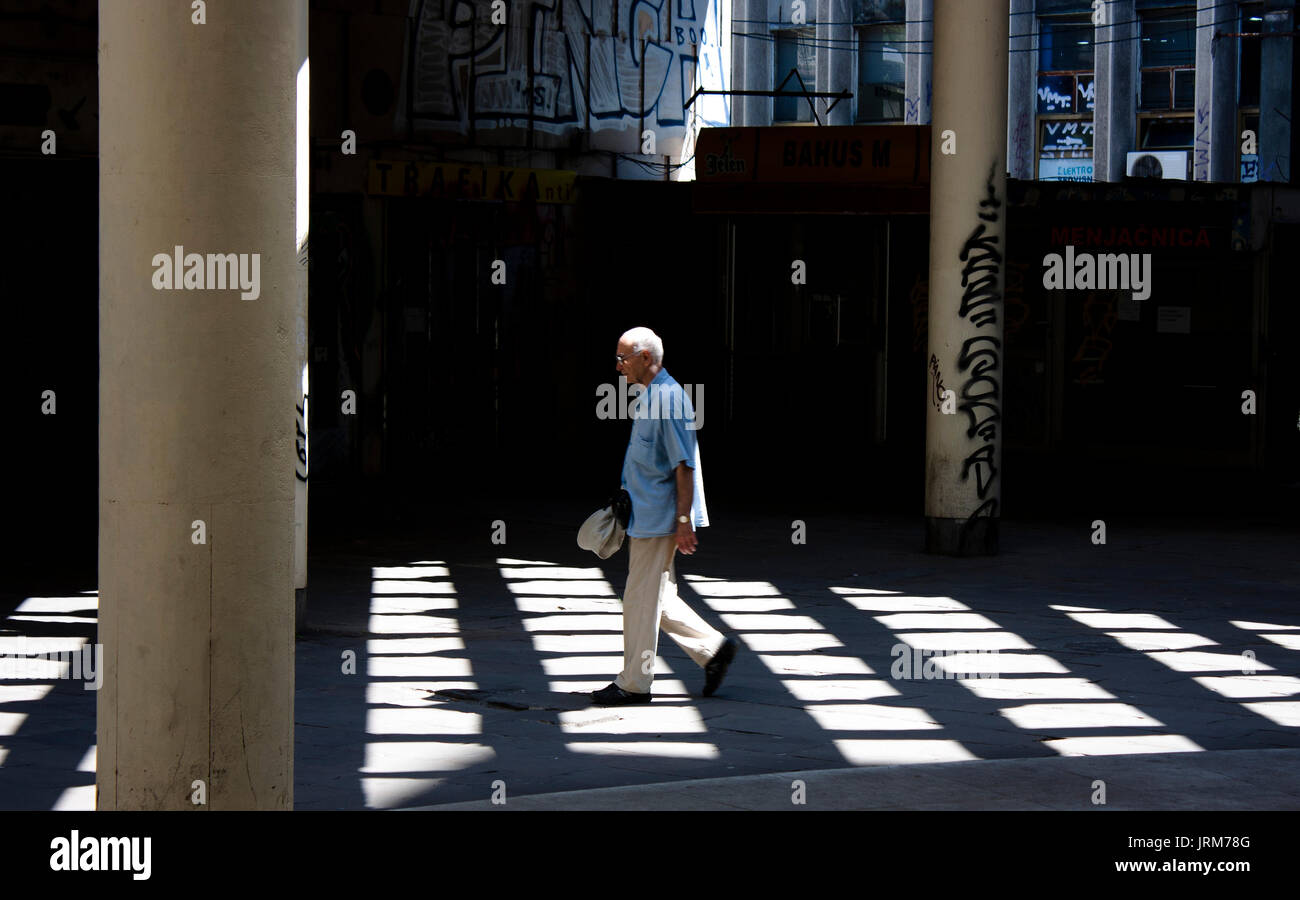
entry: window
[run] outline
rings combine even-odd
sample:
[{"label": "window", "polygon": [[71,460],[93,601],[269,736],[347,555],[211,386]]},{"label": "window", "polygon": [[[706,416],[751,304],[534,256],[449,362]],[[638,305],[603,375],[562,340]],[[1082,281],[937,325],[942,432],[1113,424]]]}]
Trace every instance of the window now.
[{"label": "window", "polygon": [[[1258,107],[1260,98],[1261,54],[1261,38],[1239,37],[1239,68],[1238,101],[1240,107]],[[1257,34],[1262,31],[1264,10],[1261,3],[1242,4],[1239,31]]]},{"label": "window", "polygon": [[[782,88],[782,84],[794,68],[810,93],[816,90],[815,65],[816,46],[814,27],[774,32],[775,42],[775,64],[773,72],[773,88],[785,91],[799,91],[801,87],[797,78],[792,77]],[[774,122],[813,122],[813,114],[808,100],[801,96],[774,97],[773,118]]]},{"label": "window", "polygon": [[1192,117],[1187,116],[1152,118],[1140,120],[1139,148],[1144,150],[1179,149],[1191,149],[1193,144],[1193,133],[1194,127]]},{"label": "window", "polygon": [[1091,181],[1093,162],[1093,113],[1095,102],[1093,25],[1087,16],[1045,17],[1039,19],[1039,70],[1037,82],[1037,113],[1038,179]]},{"label": "window", "polygon": [[856,120],[860,122],[877,122],[902,121],[905,90],[905,68],[906,26],[901,24],[887,24],[864,28],[859,33],[857,108]]},{"label": "window", "polygon": [[[1237,133],[1242,138],[1235,142],[1237,147],[1239,180],[1244,183],[1257,181],[1259,173],[1258,139],[1260,112],[1261,65],[1261,37],[1240,37],[1238,41],[1238,122]],[[1257,2],[1241,3],[1238,32],[1250,34],[1260,34],[1263,30],[1264,4]],[[1255,152],[1249,153],[1243,136],[1247,130],[1255,135]]]},{"label": "window", "polygon": [[1194,107],[1195,76],[1195,11],[1191,9],[1181,9],[1156,13],[1139,13],[1141,74],[1139,91],[1140,109],[1149,111],[1188,110]]},{"label": "window", "polygon": [[1042,19],[1039,42],[1040,52],[1039,70],[1046,71],[1092,70],[1094,63],[1094,27],[1089,19]]}]

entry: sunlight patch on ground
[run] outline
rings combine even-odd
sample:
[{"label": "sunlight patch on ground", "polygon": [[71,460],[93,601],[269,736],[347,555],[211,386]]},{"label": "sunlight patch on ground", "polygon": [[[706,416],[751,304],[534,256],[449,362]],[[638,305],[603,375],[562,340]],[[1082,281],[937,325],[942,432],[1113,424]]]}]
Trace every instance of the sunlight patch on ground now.
[{"label": "sunlight patch on ground", "polygon": [[1300,631],[1300,625],[1283,625],[1246,621],[1230,620],[1230,624],[1241,629],[1253,631]]},{"label": "sunlight patch on ground", "polygon": [[437,582],[425,579],[407,579],[405,580],[372,580],[371,591],[372,596],[387,594],[418,595],[425,594],[430,595],[455,594],[455,587],[450,581]]},{"label": "sunlight patch on ground", "polygon": [[874,675],[875,671],[862,660],[856,657],[823,655],[779,655],[759,654],[760,660],[774,672],[783,675],[813,676],[826,675]]},{"label": "sunlight patch on ground", "polygon": [[835,739],[834,744],[843,757],[852,765],[867,766],[966,761],[980,758],[956,741],[936,739],[930,740],[909,740],[887,739],[874,740],[858,739]]},{"label": "sunlight patch on ground", "polygon": [[1168,735],[1071,737],[1044,741],[1043,744],[1063,756],[1092,756],[1149,753],[1190,752],[1204,751],[1202,747],[1182,735],[1166,734]]},{"label": "sunlight patch on ground", "polygon": [[1164,723],[1134,707],[1123,703],[1073,703],[1069,704],[1033,704],[1002,708],[1000,712],[1020,728],[1026,730],[1050,730],[1076,728],[1128,728],[1133,727],[1156,728],[1164,727]]},{"label": "sunlight patch on ground", "polygon": [[1177,630],[1177,626],[1157,615],[1148,613],[1120,613],[1105,612],[1101,613],[1067,613],[1069,617],[1087,626],[1101,630],[1112,629],[1160,629]]},{"label": "sunlight patch on ground", "polygon": [[1143,651],[1185,650],[1193,647],[1214,646],[1217,642],[1199,635],[1178,631],[1180,632],[1107,632],[1107,634],[1128,649]]},{"label": "sunlight patch on ground", "polygon": [[936,628],[969,630],[974,629],[997,629],[998,625],[986,617],[976,613],[950,612],[952,613],[899,613],[872,617],[887,629],[894,630],[930,629]]},{"label": "sunlight patch on ground", "polygon": [[1033,646],[1017,635],[1007,632],[956,632],[918,632],[902,633],[898,635],[899,640],[914,648],[945,651],[978,650],[1033,650]]},{"label": "sunlight patch on ground", "polygon": [[1281,726],[1291,728],[1300,728],[1300,702],[1288,701],[1268,701],[1264,702],[1248,702],[1241,705]]},{"label": "sunlight patch on ground", "polygon": [[943,729],[924,709],[873,704],[836,704],[812,705],[806,708],[821,728],[830,731],[886,731]]},{"label": "sunlight patch on ground", "polygon": [[575,742],[571,741],[566,743],[565,748],[575,753],[635,756],[647,756],[664,758],[697,759],[711,760],[720,758],[720,753],[717,747],[711,743],[647,741],[641,742]]},{"label": "sunlight patch on ground", "polygon": [[1226,697],[1234,699],[1243,698],[1278,697],[1300,694],[1300,678],[1288,676],[1229,675],[1231,676],[1196,676],[1192,680]]},{"label": "sunlight patch on ground", "polygon": [[757,653],[772,652],[806,652],[830,648],[843,648],[843,643],[828,632],[815,632],[811,633],[751,633],[738,635],[741,641],[752,651]]},{"label": "sunlight patch on ground", "polygon": [[[365,676],[369,679],[417,679],[368,681],[365,686],[365,732],[371,736],[457,736],[482,734],[482,716],[478,713],[438,707],[430,692],[455,688],[473,690],[477,688],[457,617],[418,615],[426,611],[459,609],[456,590],[442,561],[426,561],[408,565],[373,568],[369,628],[372,635],[412,635],[408,637],[371,637],[366,641]],[[464,768],[492,758],[496,751],[477,743],[379,739],[366,741],[360,786],[367,808],[388,808],[405,805],[436,787],[442,780],[416,777],[368,777],[366,773],[391,775]]]},{"label": "sunlight patch on ground", "polygon": [[1097,685],[1081,678],[1005,678],[969,680],[961,682],[978,696],[988,699],[1036,700],[1057,699],[1100,700],[1115,699],[1113,695]]},{"label": "sunlight patch on ground", "polygon": [[463,639],[459,637],[416,637],[412,638],[389,638],[371,639],[366,642],[368,655],[385,655],[389,654],[400,655],[438,653],[449,651],[462,651],[466,649]]},{"label": "sunlight patch on ground", "polygon": [[366,744],[363,772],[369,774],[383,774],[445,771],[469,768],[490,762],[498,757],[493,747],[477,743],[459,743],[412,741],[379,742]]},{"label": "sunlight patch on ground", "polygon": [[64,790],[51,808],[55,811],[94,811],[96,801],[96,785],[90,784],[70,787]]},{"label": "sunlight patch on ground", "polygon": [[[429,778],[400,778],[362,777],[361,787],[365,802],[365,807],[371,809],[390,809],[408,806],[421,797],[434,790],[447,779]],[[484,800],[491,796],[490,781],[486,781],[484,788]]]},{"label": "sunlight patch on ground", "polygon": [[435,564],[431,565],[386,566],[372,567],[371,574],[372,579],[385,580],[393,579],[450,578],[450,571],[446,566]]},{"label": "sunlight patch on ground", "polygon": [[832,701],[864,701],[899,695],[899,691],[886,681],[879,679],[784,679],[782,683],[797,700],[809,702]]},{"label": "sunlight patch on ground", "polygon": [[[1241,653],[1217,653],[1197,651],[1157,651],[1146,654],[1150,657],[1179,672],[1242,672],[1245,662]],[[1273,667],[1253,659],[1250,664],[1254,669],[1271,671]]]},{"label": "sunlight patch on ground", "polygon": [[97,760],[97,745],[92,745],[88,750],[77,767],[77,771],[93,773],[96,772]]},{"label": "sunlight patch on ground", "polygon": [[396,708],[379,707],[367,709],[366,733],[372,735],[425,735],[438,734],[461,735],[482,733],[482,716],[476,713],[436,708]]},{"label": "sunlight patch on ground", "polygon": [[568,734],[608,733],[613,734],[637,734],[702,733],[708,730],[698,710],[691,706],[650,704],[611,708],[596,708],[573,711],[561,711],[558,716],[563,731]]}]

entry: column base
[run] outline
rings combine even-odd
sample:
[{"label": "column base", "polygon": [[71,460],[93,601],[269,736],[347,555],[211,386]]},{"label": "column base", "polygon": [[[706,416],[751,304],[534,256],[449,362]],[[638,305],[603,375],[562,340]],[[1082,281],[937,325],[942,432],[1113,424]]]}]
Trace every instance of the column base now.
[{"label": "column base", "polygon": [[999,554],[999,517],[979,516],[973,519],[927,517],[926,522],[925,552],[934,554],[956,556],[992,556]]}]

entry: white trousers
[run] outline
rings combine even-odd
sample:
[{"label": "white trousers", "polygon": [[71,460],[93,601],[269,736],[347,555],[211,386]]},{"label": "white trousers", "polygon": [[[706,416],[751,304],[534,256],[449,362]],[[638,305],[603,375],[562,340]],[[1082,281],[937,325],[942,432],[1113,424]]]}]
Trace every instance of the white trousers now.
[{"label": "white trousers", "polygon": [[629,538],[629,573],[623,599],[624,668],[614,682],[623,690],[634,693],[649,693],[652,684],[659,632],[661,628],[702,668],[707,664],[724,642],[724,636],[698,615],[678,596],[675,563],[677,549],[675,534],[650,538]]}]

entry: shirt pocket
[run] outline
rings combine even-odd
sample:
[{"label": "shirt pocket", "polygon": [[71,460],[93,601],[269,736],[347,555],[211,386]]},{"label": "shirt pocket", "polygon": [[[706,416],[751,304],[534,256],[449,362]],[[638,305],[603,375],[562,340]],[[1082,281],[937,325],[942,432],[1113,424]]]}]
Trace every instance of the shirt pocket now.
[{"label": "shirt pocket", "polygon": [[651,438],[633,434],[630,445],[630,456],[635,463],[648,470],[654,470],[656,461],[656,450],[655,441]]}]

